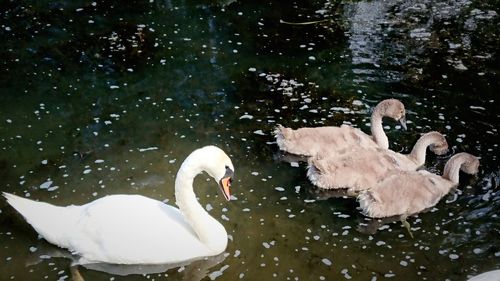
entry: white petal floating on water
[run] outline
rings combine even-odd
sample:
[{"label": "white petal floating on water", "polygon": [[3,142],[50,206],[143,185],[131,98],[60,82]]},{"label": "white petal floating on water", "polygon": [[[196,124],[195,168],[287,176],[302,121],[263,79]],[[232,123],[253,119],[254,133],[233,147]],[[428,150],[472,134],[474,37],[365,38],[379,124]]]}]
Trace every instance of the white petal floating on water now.
[{"label": "white petal floating on water", "polygon": [[323,258],[322,261],[325,265],[330,266],[332,265],[332,263],[329,259],[325,258]]},{"label": "white petal floating on water", "polygon": [[38,187],[41,189],[47,189],[52,185],[53,181],[49,180],[43,183]]},{"label": "white petal floating on water", "polygon": [[265,135],[265,133],[261,130],[257,130],[253,132],[254,134],[261,135]]},{"label": "white petal floating on water", "polygon": [[147,151],[156,150],[159,148],[157,147],[150,147],[146,148],[141,148],[137,149],[140,151],[138,152],[143,152]]},{"label": "white petal floating on water", "polygon": [[483,107],[479,106],[472,106],[471,104],[470,109],[483,110],[487,110]]},{"label": "white petal floating on water", "polygon": [[229,267],[229,265],[226,265],[222,266],[220,270],[216,271],[213,272],[208,275],[208,277],[212,280],[214,280],[219,277],[222,276],[223,272]]},{"label": "white petal floating on water", "polygon": [[352,103],[352,105],[358,106],[362,106],[363,104],[363,102],[359,100],[353,100]]},{"label": "white petal floating on water", "polygon": [[249,120],[253,119],[253,116],[248,114],[243,114],[245,115],[240,116],[239,120],[240,118],[240,120],[243,119],[251,119]]}]

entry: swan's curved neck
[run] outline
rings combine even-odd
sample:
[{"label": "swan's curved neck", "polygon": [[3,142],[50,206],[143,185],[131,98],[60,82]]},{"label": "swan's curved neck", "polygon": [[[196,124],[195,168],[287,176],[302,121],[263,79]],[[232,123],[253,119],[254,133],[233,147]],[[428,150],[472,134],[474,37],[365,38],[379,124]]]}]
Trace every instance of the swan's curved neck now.
[{"label": "swan's curved neck", "polygon": [[460,158],[453,158],[448,161],[445,165],[442,177],[449,180],[455,184],[459,184],[459,175],[461,167],[461,165],[465,162],[464,159]]},{"label": "swan's curved neck", "polygon": [[195,177],[205,169],[202,164],[205,159],[201,159],[195,155],[191,154],[182,164],[177,174],[175,182],[175,191],[176,203],[178,206],[185,219],[190,225],[195,232],[202,243],[215,253],[220,253],[226,248],[227,242],[227,234],[224,228],[219,222],[209,215],[207,211],[199,204],[193,189],[193,182]]},{"label": "swan's curved neck", "polygon": [[432,135],[425,135],[421,137],[420,137],[415,144],[411,152],[408,156],[419,167],[425,164],[426,156],[426,151],[428,146],[437,142],[438,140]]},{"label": "swan's curved neck", "polygon": [[384,131],[382,123],[382,116],[378,111],[376,108],[371,117],[371,133],[374,140],[379,146],[380,148],[387,149],[389,148],[389,144],[388,139]]}]

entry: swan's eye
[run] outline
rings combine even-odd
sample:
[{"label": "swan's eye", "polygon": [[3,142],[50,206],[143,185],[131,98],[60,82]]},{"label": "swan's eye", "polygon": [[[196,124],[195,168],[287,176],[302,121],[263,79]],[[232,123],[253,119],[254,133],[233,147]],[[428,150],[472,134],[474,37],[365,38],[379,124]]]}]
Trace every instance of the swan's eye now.
[{"label": "swan's eye", "polygon": [[225,165],[225,172],[224,177],[233,177],[234,175],[234,173],[232,169],[227,165]]}]

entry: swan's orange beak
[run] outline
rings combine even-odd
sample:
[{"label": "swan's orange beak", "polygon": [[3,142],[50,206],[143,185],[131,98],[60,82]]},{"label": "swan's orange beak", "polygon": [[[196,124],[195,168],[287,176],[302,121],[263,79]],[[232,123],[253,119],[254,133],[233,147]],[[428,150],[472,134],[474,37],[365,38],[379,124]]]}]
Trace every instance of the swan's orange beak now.
[{"label": "swan's orange beak", "polygon": [[227,201],[229,201],[231,197],[230,191],[231,181],[231,177],[225,177],[220,180],[220,186],[223,194]]}]

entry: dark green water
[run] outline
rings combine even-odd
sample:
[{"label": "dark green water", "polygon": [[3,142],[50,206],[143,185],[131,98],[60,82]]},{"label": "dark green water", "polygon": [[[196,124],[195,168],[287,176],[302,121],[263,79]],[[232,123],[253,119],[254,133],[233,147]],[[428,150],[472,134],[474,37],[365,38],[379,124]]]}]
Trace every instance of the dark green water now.
[{"label": "dark green water", "polygon": [[[205,279],[230,280],[462,280],[481,272],[500,268],[500,224],[498,107],[499,71],[499,7],[497,1],[455,1],[447,3],[386,1],[379,2],[195,1],[4,1],[0,13],[0,168],[1,190],[61,205],[84,203],[108,194],[137,193],[173,203],[173,181],[179,165],[192,150],[211,143],[223,148],[232,157],[237,176],[233,189],[236,200],[226,203],[206,174],[196,179],[198,199],[223,223],[231,238],[224,258],[213,264],[197,264],[154,274],[121,276],[80,267],[80,272],[86,280],[192,280],[191,269],[205,268]],[[410,219],[415,238],[411,239],[399,223],[389,223],[371,235],[358,230],[369,223],[359,212],[355,200],[336,198],[316,200],[302,164],[298,167],[276,160],[277,148],[270,133],[278,123],[291,127],[350,124],[368,132],[370,110],[379,100],[391,97],[401,98],[407,109],[410,129],[402,132],[394,122],[385,122],[392,149],[408,153],[419,135],[433,129],[445,134],[453,150],[442,158],[430,155],[425,168],[439,173],[452,153],[465,151],[481,157],[481,172],[475,177],[462,176],[458,191],[441,201],[433,210]],[[69,258],[43,258],[53,249],[1,200],[0,205],[0,280],[70,280]],[[325,19],[329,21],[305,25],[288,24]]]}]

